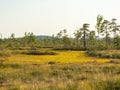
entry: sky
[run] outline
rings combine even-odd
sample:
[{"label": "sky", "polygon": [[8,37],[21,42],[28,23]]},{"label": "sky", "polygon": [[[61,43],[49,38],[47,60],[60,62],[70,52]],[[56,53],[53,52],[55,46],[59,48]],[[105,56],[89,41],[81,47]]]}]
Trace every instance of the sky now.
[{"label": "sky", "polygon": [[36,35],[50,35],[57,34],[60,30],[67,29],[68,34],[71,36],[72,36],[75,31],[81,27],[83,23],[89,23],[90,25],[90,29],[93,30],[95,29],[96,19],[97,15],[100,14],[104,16],[104,19],[111,20],[112,18],[116,18],[118,23],[120,23],[120,10],[119,12],[120,6],[120,0],[0,0],[0,35],[1,33],[3,37],[8,37],[13,33],[14,33],[16,37],[20,37],[24,36],[24,33],[27,32],[32,32]]}]

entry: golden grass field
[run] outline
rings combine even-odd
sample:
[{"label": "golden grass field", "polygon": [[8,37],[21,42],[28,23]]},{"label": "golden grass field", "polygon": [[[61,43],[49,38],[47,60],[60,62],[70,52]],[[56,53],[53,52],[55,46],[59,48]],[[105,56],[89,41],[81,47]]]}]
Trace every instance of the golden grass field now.
[{"label": "golden grass field", "polygon": [[62,63],[71,63],[86,62],[107,62],[110,60],[108,59],[102,58],[90,57],[86,55],[84,51],[55,51],[59,54],[55,55],[43,55],[37,56],[39,55],[23,55],[21,54],[11,55],[5,63],[9,63],[9,64],[11,63],[14,64],[12,63],[17,64],[38,64],[51,62]]},{"label": "golden grass field", "polygon": [[[118,63],[112,63],[111,64],[110,59],[91,57],[87,56],[84,51],[54,51],[57,52],[57,55],[40,55],[42,56],[34,55],[14,54],[9,57],[1,66],[0,64],[0,90],[120,90],[120,64]],[[55,62],[54,64],[50,64],[47,62]]]}]

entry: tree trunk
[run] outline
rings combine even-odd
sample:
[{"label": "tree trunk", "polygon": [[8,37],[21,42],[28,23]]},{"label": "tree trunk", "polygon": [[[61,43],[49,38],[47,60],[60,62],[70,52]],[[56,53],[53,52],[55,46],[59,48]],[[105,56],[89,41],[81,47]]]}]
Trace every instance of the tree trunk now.
[{"label": "tree trunk", "polygon": [[86,32],[84,31],[83,41],[84,49],[85,51],[87,49],[86,44]]},{"label": "tree trunk", "polygon": [[107,25],[106,28],[106,49],[108,46],[108,36]]}]

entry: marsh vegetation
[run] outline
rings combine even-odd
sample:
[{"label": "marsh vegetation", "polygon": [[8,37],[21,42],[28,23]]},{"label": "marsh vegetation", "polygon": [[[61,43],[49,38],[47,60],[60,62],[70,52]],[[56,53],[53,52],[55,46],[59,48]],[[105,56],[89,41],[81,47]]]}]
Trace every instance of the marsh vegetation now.
[{"label": "marsh vegetation", "polygon": [[84,23],[80,29],[76,30],[74,34],[75,38],[70,38],[67,33],[66,29],[61,30],[60,32],[55,35],[46,37],[44,38],[40,38],[40,36],[36,36],[31,32],[27,33],[26,31],[24,36],[20,38],[16,38],[14,34],[13,34],[8,38],[1,38],[0,41],[0,90],[120,90],[120,35],[119,37],[120,26],[116,23],[116,19],[112,19],[111,21],[107,20],[104,19],[103,16],[99,15],[97,17],[96,29],[92,31],[93,30],[89,30],[89,28],[90,24],[86,23]]},{"label": "marsh vegetation", "polygon": [[23,64],[5,64],[1,66],[0,67],[0,89],[3,90],[5,89],[10,90],[51,90],[92,90],[119,90],[120,88],[120,66],[119,64],[109,63],[97,63],[91,62],[93,63],[81,63],[63,64]]}]

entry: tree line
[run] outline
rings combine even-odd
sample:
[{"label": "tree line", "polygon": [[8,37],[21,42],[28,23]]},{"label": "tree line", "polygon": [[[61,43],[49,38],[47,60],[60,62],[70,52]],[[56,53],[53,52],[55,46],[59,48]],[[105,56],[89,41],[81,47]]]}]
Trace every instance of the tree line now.
[{"label": "tree line", "polygon": [[15,34],[14,33],[8,38],[2,39],[1,37],[0,42],[0,48],[17,49],[33,48],[47,48],[60,49],[77,50],[95,50],[112,49],[120,49],[120,26],[117,22],[117,19],[113,18],[112,20],[108,20],[104,19],[102,15],[98,15],[96,19],[96,23],[94,31],[89,29],[90,25],[89,23],[85,23],[77,30],[72,34],[74,34],[74,38],[70,38],[68,34],[66,29],[61,30],[55,35],[50,36],[52,37],[47,37],[43,39],[39,39],[32,33],[34,32],[25,32],[24,37],[20,38],[15,38]]}]

